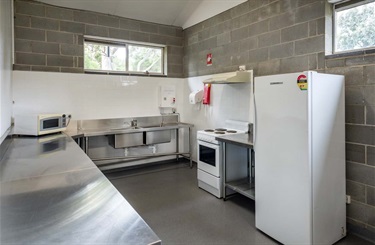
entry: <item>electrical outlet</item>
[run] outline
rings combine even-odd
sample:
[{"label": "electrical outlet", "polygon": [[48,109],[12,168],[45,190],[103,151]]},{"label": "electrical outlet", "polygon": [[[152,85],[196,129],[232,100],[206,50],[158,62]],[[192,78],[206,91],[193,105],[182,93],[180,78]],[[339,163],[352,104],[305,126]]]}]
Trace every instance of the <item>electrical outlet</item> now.
[{"label": "electrical outlet", "polygon": [[346,204],[350,204],[351,202],[351,196],[350,195],[346,195]]}]

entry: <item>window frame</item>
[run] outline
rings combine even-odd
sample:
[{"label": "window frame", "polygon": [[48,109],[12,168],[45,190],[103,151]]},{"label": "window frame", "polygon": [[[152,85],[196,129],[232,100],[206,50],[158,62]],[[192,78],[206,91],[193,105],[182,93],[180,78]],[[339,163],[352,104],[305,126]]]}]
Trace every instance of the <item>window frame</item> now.
[{"label": "window frame", "polygon": [[338,12],[363,5],[370,3],[375,2],[375,0],[345,0],[347,1],[339,2],[333,5],[332,10],[333,14],[332,27],[332,31],[333,35],[332,40],[332,48],[333,46],[332,53],[333,55],[338,54],[347,54],[364,51],[369,50],[375,50],[375,45],[370,47],[347,50],[341,51],[336,51],[336,35],[337,27],[336,29],[337,12]]},{"label": "window frame", "polygon": [[[85,50],[83,56],[83,68],[85,73],[105,74],[122,75],[133,75],[156,76],[167,76],[167,46],[159,44],[152,43],[131,41],[118,39],[98,37],[94,36],[87,36],[86,34],[83,38],[83,45],[85,48],[85,43],[101,44],[105,44],[109,46],[118,46],[125,47],[126,51],[125,64],[125,70],[123,71],[106,70],[86,69],[84,65],[85,57]],[[162,53],[161,62],[161,73],[155,72],[145,72],[129,71],[129,45],[131,45],[152,48],[161,49]]]}]

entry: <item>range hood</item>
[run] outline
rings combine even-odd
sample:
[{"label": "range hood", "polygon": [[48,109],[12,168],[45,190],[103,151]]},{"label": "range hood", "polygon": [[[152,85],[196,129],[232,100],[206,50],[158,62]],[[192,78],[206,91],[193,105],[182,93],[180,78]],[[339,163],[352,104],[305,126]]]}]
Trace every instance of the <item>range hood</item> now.
[{"label": "range hood", "polygon": [[236,71],[235,73],[214,75],[210,78],[203,81],[204,84],[227,84],[246,83],[251,81],[253,73],[252,70],[250,71]]}]

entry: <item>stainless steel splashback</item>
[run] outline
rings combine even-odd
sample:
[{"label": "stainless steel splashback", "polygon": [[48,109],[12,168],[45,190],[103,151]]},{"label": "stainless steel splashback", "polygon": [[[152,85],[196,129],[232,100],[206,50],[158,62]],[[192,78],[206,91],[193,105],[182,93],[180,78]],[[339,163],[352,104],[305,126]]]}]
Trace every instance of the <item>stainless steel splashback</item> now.
[{"label": "stainless steel splashback", "polygon": [[81,120],[77,121],[77,128],[80,130],[86,130],[109,129],[126,127],[130,127],[133,120],[137,120],[137,126],[144,127],[154,126],[158,125],[159,126],[163,124],[175,123],[179,122],[179,114],[169,114],[167,115],[156,116],[142,117],[135,117],[121,118],[103,119],[85,120]]}]

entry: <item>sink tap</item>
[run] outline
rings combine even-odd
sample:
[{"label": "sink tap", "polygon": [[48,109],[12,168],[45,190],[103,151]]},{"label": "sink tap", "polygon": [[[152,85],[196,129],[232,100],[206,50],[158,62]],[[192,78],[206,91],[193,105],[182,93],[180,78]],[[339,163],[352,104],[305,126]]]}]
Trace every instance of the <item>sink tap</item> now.
[{"label": "sink tap", "polygon": [[164,121],[164,117],[162,113],[161,116],[161,120],[160,127],[163,127]]},{"label": "sink tap", "polygon": [[131,127],[137,127],[137,120],[133,119],[131,122]]}]

